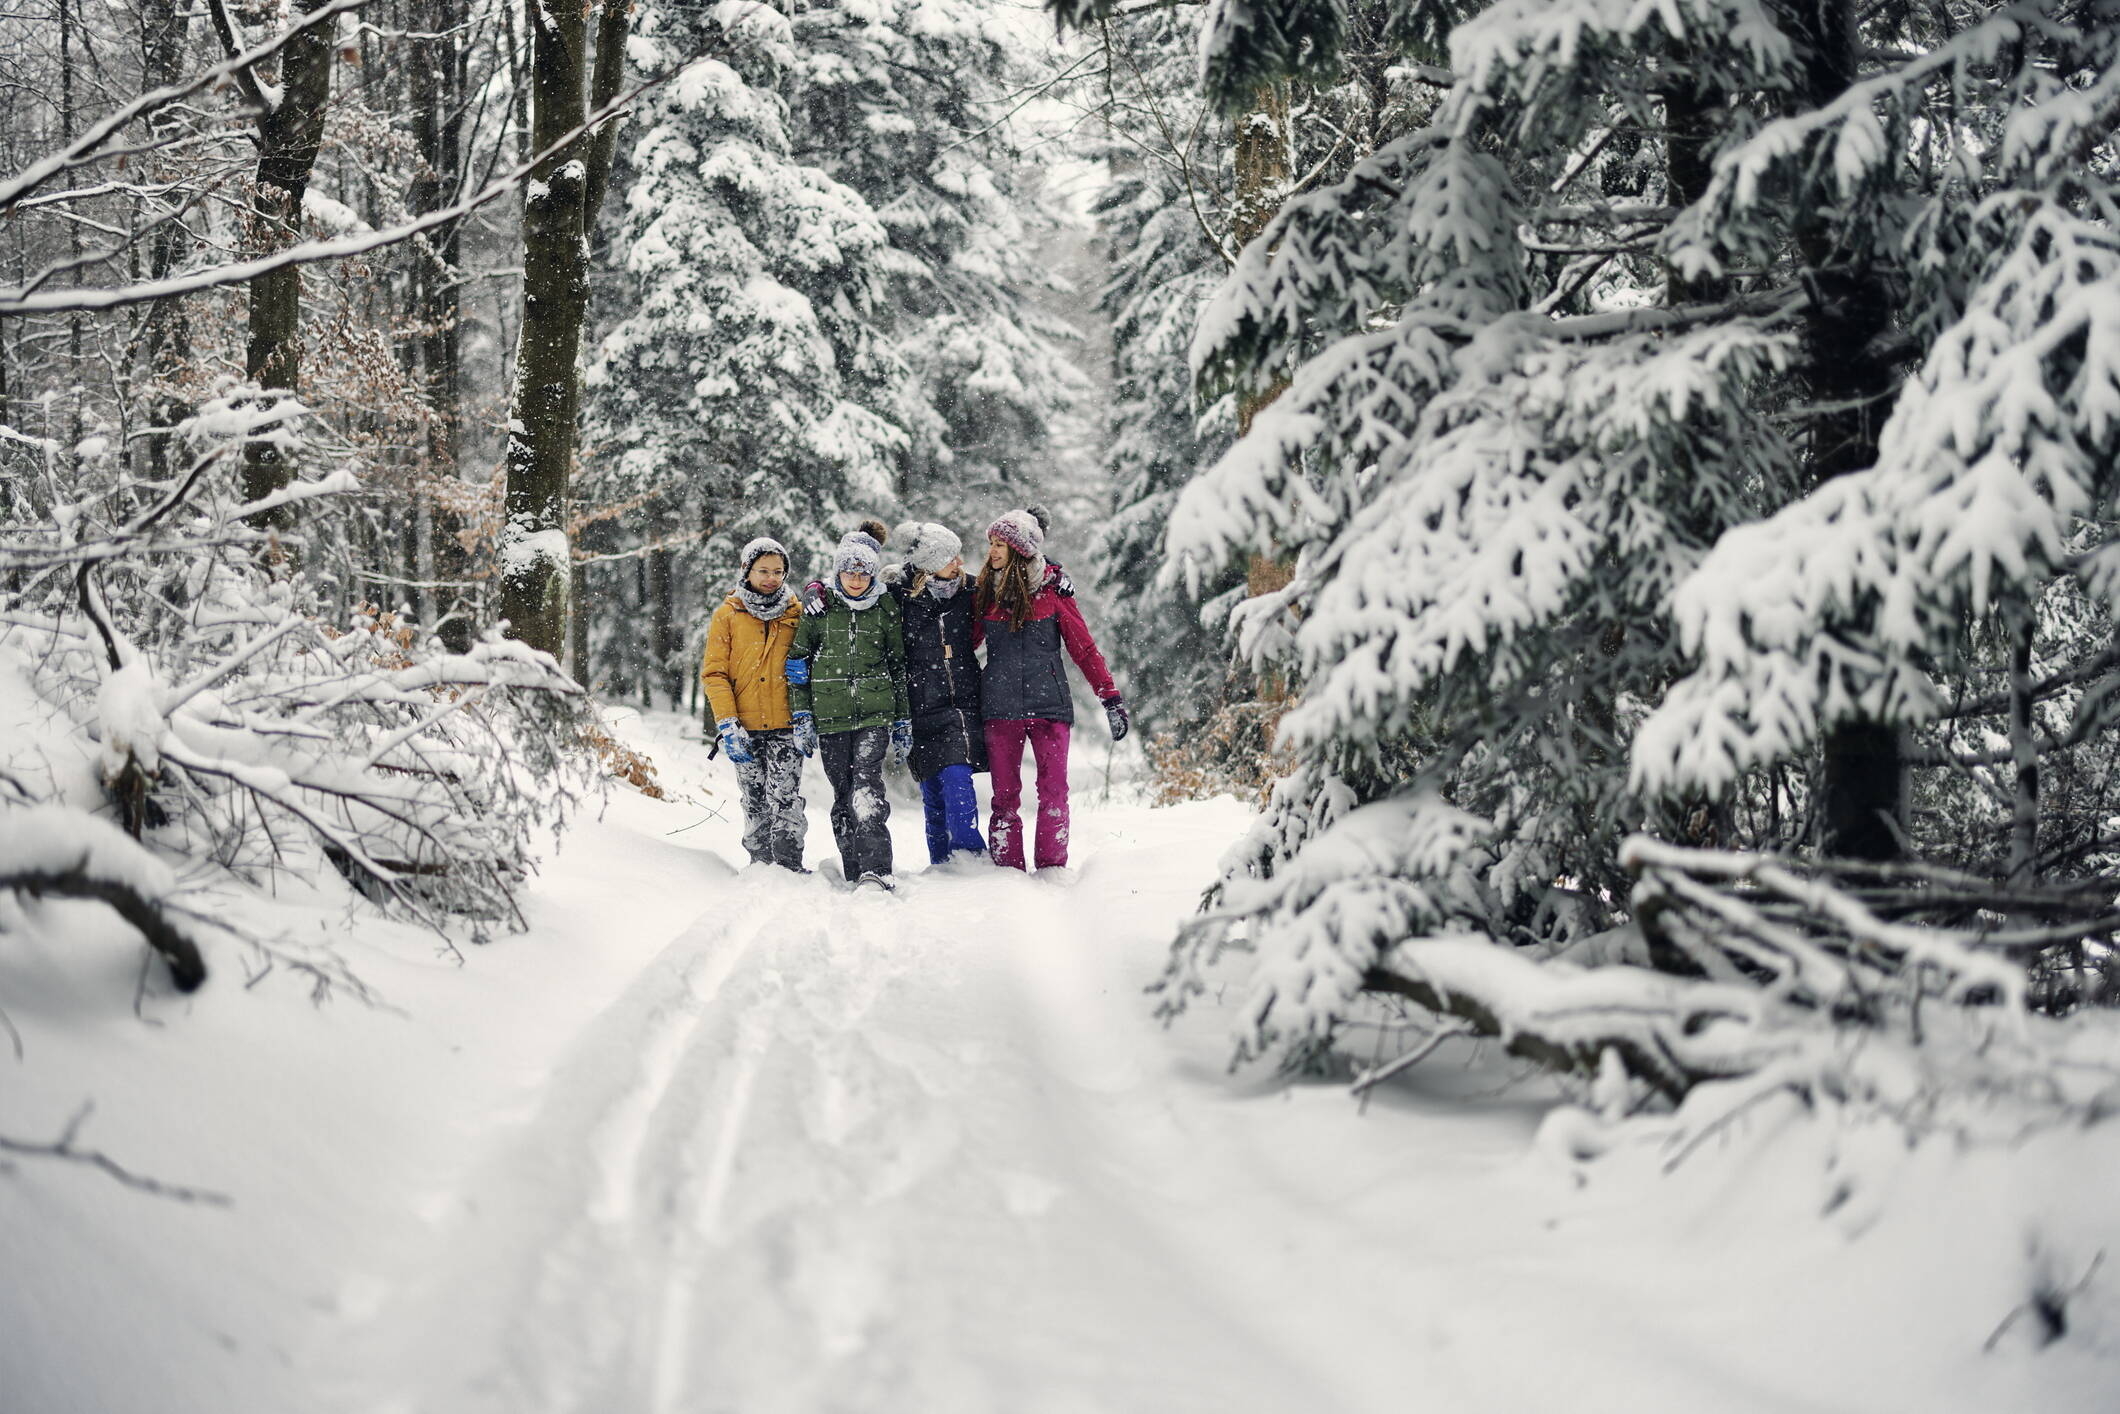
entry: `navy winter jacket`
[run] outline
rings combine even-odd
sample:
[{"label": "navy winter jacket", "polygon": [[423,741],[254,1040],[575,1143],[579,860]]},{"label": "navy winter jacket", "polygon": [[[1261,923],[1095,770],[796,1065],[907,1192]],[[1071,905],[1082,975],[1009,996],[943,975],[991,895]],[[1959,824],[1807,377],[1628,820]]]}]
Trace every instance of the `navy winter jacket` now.
[{"label": "navy winter jacket", "polygon": [[988,769],[981,711],[980,673],[973,647],[973,586],[968,576],[955,595],[945,600],[925,591],[907,594],[902,570],[886,573],[902,611],[913,741],[909,765],[914,778],[923,781],[946,766],[962,764],[980,772]]}]

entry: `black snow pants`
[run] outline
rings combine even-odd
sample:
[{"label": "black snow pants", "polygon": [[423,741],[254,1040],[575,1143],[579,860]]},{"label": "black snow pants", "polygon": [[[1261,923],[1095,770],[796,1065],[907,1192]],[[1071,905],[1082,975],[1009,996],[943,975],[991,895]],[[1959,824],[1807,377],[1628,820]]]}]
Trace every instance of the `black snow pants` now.
[{"label": "black snow pants", "polygon": [[801,870],[807,825],[801,782],[805,759],[796,743],[793,729],[761,730],[748,732],[753,760],[736,766],[745,821],[743,842],[752,861]]},{"label": "black snow pants", "polygon": [[819,753],[835,796],[830,817],[846,880],[850,882],[869,872],[888,877],[893,871],[892,845],[887,825],[890,809],[883,782],[883,763],[890,744],[888,726],[880,725],[821,735]]}]

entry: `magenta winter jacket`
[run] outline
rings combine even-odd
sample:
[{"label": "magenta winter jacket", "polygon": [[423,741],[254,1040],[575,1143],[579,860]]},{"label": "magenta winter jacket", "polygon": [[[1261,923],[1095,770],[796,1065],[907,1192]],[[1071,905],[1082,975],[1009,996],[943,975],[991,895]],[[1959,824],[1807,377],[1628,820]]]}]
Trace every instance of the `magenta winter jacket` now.
[{"label": "magenta winter jacket", "polygon": [[1041,719],[1073,723],[1074,713],[1061,656],[1064,647],[1097,697],[1109,700],[1120,693],[1071,593],[1060,588],[1065,579],[1057,568],[1049,566],[1044,581],[1032,598],[1029,616],[1019,630],[1011,625],[1006,611],[998,605],[973,623],[974,646],[984,643],[988,653],[981,681],[982,715],[986,721]]}]

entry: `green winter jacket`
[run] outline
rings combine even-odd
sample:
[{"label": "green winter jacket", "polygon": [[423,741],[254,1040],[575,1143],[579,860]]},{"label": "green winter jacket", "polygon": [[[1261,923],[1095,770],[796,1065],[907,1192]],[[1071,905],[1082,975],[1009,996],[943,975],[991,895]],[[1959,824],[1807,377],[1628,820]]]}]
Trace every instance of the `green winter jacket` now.
[{"label": "green winter jacket", "polygon": [[819,734],[840,733],[910,718],[900,607],[887,591],[872,606],[859,612],[847,606],[835,589],[828,591],[825,612],[805,615],[798,627],[788,658],[809,660],[809,683],[789,683],[790,710],[813,712]]}]

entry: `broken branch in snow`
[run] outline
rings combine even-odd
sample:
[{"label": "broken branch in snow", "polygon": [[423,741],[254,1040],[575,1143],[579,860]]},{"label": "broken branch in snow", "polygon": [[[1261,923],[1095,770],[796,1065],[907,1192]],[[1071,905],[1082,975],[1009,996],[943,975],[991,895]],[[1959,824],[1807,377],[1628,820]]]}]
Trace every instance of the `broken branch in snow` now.
[{"label": "broken branch in snow", "polygon": [[1675,1101],[1699,1081],[1740,1074],[1759,1063],[1754,1046],[1729,1044],[1732,1027],[1748,1034],[1758,1014],[1757,999],[1738,989],[1623,966],[1587,971],[1556,963],[1540,963],[1482,937],[1431,937],[1400,944],[1364,975],[1363,986],[1373,992],[1399,996],[1462,1023],[1465,1033],[1501,1040],[1505,1052],[1557,1072],[1596,1078],[1607,1050],[1615,1054],[1628,1073]]},{"label": "broken branch in snow", "polygon": [[79,1133],[94,1110],[93,1101],[85,1101],[56,1141],[40,1144],[0,1135],[0,1151],[30,1157],[52,1158],[96,1168],[125,1186],[157,1196],[179,1201],[226,1207],[232,1204],[231,1196],[217,1191],[170,1183],[129,1170],[101,1150],[81,1148],[78,1144]]},{"label": "broken branch in snow", "polygon": [[192,992],[205,982],[208,972],[192,929],[172,916],[167,899],[176,882],[168,867],[107,821],[59,806],[41,805],[0,814],[0,887],[30,896],[102,901],[136,930],[168,964],[173,982],[180,991]]}]

